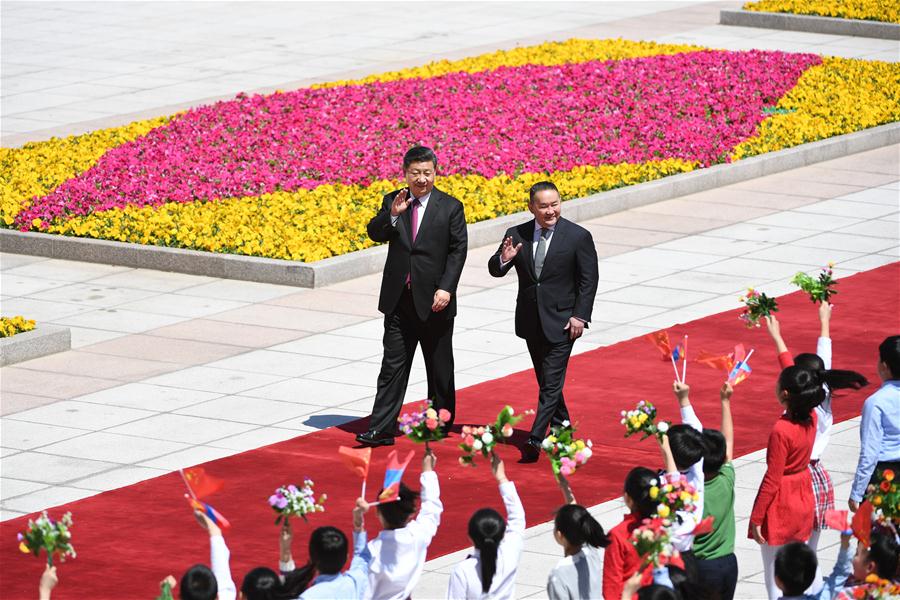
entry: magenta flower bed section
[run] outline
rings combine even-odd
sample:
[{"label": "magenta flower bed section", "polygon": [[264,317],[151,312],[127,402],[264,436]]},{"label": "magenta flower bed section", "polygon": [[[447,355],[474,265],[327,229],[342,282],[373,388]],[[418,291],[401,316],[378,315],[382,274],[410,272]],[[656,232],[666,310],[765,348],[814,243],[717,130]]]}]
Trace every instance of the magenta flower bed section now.
[{"label": "magenta flower bed section", "polygon": [[766,106],[774,105],[808,67],[822,62],[818,55],[755,51],[744,52],[706,51],[676,55],[554,66],[506,67],[483,73],[457,73],[434,78],[321,89],[302,89],[291,93],[245,97],[195,109],[142,138],[109,151],[93,168],[65,183],[18,215],[21,223],[125,206],[226,198],[313,187],[326,183],[362,184],[399,175],[399,157],[415,142],[437,148],[443,173],[494,175],[571,169],[578,166],[677,158],[708,165],[724,161],[733,147],[754,133]]}]

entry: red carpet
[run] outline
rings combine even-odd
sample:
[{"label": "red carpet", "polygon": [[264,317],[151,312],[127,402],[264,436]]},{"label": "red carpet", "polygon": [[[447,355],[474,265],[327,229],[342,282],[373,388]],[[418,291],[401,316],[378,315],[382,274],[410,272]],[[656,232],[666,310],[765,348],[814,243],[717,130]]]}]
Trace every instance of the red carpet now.
[{"label": "red carpet", "polygon": [[[73,536],[78,558],[61,566],[55,598],[153,598],[160,580],[170,572],[177,577],[192,563],[208,562],[208,541],[191,516],[182,496],[184,489],[177,472],[52,509],[51,516],[71,509],[74,519]],[[351,506],[360,486],[338,460],[337,445],[353,443],[351,432],[363,429],[363,420],[341,429],[333,428],[208,463],[207,471],[226,480],[226,487],[208,500],[234,524],[226,539],[232,552],[232,569],[238,586],[246,570],[259,565],[277,566],[278,530],[265,499],[280,485],[312,477],[318,492],[328,492],[327,512],[312,516],[309,524],[295,523],[295,560],[304,561],[308,531],[322,524],[336,524],[349,531]],[[662,418],[677,419],[676,403],[671,393],[672,370],[648,341],[637,338],[572,358],[566,385],[567,402],[583,436],[594,439],[594,458],[571,479],[578,501],[590,506],[619,496],[625,472],[637,465],[658,466],[658,452],[653,442],[624,439],[618,413],[645,398],[659,405]],[[833,403],[836,422],[858,415],[863,401],[880,384],[875,370],[878,344],[888,335],[900,333],[900,263],[896,263],[841,280],[833,322],[835,367],[859,370],[873,382],[865,391],[837,394]],[[736,425],[736,455],[764,448],[771,425],[781,412],[772,392],[777,369],[774,349],[764,329],[746,330],[733,310],[669,329],[672,335],[690,334],[690,351],[727,352],[737,341],[757,350],[752,359],[753,375],[738,387],[732,402]],[[502,506],[486,464],[470,470],[458,466],[455,442],[436,447],[445,510],[443,522],[429,553],[429,559],[468,546],[465,524],[473,511],[483,505]],[[506,402],[521,410],[534,406],[537,387],[529,370],[459,391],[460,423],[487,423]],[[35,598],[43,561],[19,553],[15,536],[27,523],[24,517],[0,524],[0,597],[5,598]],[[550,519],[561,500],[545,458],[535,465],[516,465],[519,453],[515,447],[502,447],[509,476],[518,483],[530,526]],[[799,292],[779,299],[786,340],[793,352],[814,351],[818,327],[815,307]],[[724,377],[706,366],[691,364],[687,372],[694,404],[705,425],[719,427],[718,389]],[[376,489],[383,472],[386,449],[376,450],[369,486]],[[406,481],[417,485],[419,451]],[[527,421],[513,439],[524,442]],[[373,536],[377,520],[373,514],[367,521]]]}]

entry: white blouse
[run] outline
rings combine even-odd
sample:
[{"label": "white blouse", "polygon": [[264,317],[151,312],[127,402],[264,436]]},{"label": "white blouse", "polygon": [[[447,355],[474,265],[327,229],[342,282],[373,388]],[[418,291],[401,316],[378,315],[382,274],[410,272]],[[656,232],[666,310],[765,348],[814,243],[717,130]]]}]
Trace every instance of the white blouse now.
[{"label": "white blouse", "polygon": [[515,599],[515,576],[524,544],[523,534],[526,523],[524,509],[513,482],[507,480],[498,487],[507,512],[507,528],[498,549],[497,568],[488,593],[482,591],[480,552],[476,549],[462,562],[455,567],[450,578],[447,596],[448,600],[477,599]]}]

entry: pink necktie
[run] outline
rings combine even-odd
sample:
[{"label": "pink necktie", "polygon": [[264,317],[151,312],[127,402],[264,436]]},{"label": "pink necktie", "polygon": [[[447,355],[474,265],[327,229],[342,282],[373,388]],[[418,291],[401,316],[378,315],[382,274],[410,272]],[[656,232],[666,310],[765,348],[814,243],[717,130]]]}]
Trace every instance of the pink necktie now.
[{"label": "pink necktie", "polygon": [[417,237],[418,227],[418,211],[421,204],[418,198],[415,198],[412,203],[412,238],[414,243]]}]

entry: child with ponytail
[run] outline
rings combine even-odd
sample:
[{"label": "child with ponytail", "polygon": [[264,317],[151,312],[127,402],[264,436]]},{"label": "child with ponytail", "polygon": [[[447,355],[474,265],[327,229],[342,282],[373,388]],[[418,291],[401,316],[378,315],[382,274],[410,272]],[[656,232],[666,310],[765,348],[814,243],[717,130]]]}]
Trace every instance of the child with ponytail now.
[{"label": "child with ponytail", "polygon": [[[834,487],[830,476],[820,460],[829,441],[833,424],[832,403],[832,391],[836,388],[826,385],[824,399],[815,409],[817,416],[817,428],[809,464],[814,502],[814,527],[808,542],[814,553],[817,549],[821,530],[826,528],[825,521],[825,512],[834,509]],[[832,341],[830,335],[830,323],[833,306],[826,302],[821,302],[818,308],[820,332],[817,342],[815,354],[802,353],[792,357],[782,336],[780,324],[774,314],[765,318],[767,329],[775,344],[781,369],[794,365],[813,370],[830,370],[832,366]],[[843,382],[857,389],[869,383],[863,376],[858,379],[850,378]],[[821,575],[817,573],[816,581],[821,580]],[[811,591],[815,591],[819,585],[815,584]]]},{"label": "child with ponytail", "polygon": [[853,387],[851,382],[863,379],[860,374],[850,371],[828,371],[804,368],[796,365],[785,368],[780,374],[776,387],[776,396],[786,411],[775,424],[769,438],[767,449],[767,469],[761,484],[751,513],[748,536],[760,544],[764,570],[765,582],[770,600],[780,597],[781,593],[775,582],[774,563],[778,548],[792,541],[808,541],[813,530],[815,510],[811,475],[808,467],[816,434],[818,417],[814,409],[824,401],[826,394],[826,385],[831,389]]},{"label": "child with ponytail", "polygon": [[507,479],[503,462],[496,454],[491,454],[492,472],[499,485],[499,490],[505,506],[507,515],[506,522],[495,509],[484,508],[475,512],[469,521],[468,532],[476,551],[454,568],[450,578],[447,596],[449,600],[489,598],[494,599],[515,599],[515,580],[518,564],[524,544],[525,514],[514,483]]},{"label": "child with ponytail", "polygon": [[565,557],[559,561],[548,578],[547,591],[550,600],[575,600],[583,598],[602,598],[602,580],[600,576],[603,560],[599,551],[610,543],[600,523],[582,506],[576,504],[566,480],[561,474],[558,481],[567,503],[557,511],[554,523],[554,539],[564,550]]}]

